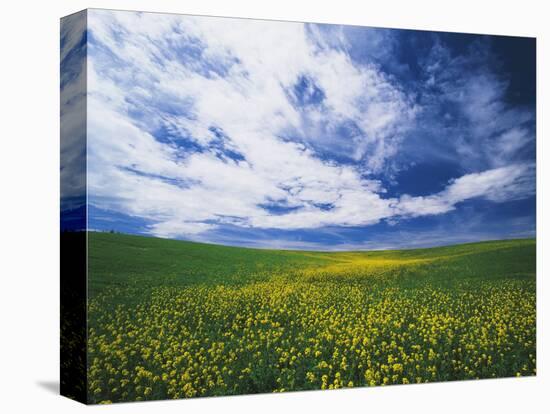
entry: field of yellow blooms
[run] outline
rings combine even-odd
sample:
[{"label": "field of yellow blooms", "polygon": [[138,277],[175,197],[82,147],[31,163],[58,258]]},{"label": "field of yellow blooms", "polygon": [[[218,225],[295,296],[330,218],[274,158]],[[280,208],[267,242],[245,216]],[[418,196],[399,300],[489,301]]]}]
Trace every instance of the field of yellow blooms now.
[{"label": "field of yellow blooms", "polygon": [[536,375],[535,240],[500,241],[421,250],[331,253],[254,250],[131,236],[90,233],[90,272],[88,312],[88,400],[95,403],[338,388],[531,375]]}]

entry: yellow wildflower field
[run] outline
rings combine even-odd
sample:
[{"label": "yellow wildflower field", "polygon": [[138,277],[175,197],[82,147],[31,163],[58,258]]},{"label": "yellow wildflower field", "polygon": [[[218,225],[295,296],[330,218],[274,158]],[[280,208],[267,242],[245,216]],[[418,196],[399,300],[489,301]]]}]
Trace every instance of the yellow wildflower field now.
[{"label": "yellow wildflower field", "polygon": [[533,240],[504,241],[410,251],[337,253],[264,251],[126,236],[90,233],[91,265],[88,310],[88,392],[91,403],[111,402],[369,386],[536,375],[535,244]]}]

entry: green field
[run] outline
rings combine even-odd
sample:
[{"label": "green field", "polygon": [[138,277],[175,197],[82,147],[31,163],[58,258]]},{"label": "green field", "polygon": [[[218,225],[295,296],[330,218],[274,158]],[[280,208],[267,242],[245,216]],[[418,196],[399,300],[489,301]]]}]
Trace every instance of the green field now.
[{"label": "green field", "polygon": [[126,235],[90,232],[88,236],[89,256],[88,303],[88,395],[90,402],[109,402],[381,385],[482,378],[536,375],[536,344],[535,243],[534,239],[485,242],[427,249],[338,253],[249,249]]}]

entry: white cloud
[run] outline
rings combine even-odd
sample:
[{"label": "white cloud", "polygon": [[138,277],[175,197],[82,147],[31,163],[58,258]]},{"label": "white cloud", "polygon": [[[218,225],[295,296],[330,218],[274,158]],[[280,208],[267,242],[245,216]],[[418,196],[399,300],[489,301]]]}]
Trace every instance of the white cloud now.
[{"label": "white cloud", "polygon": [[508,166],[465,175],[450,182],[448,186],[441,192],[427,197],[413,197],[406,195],[401,197],[396,207],[398,214],[404,216],[416,216],[440,214],[453,210],[457,204],[470,199],[481,198],[497,202],[511,200],[522,199],[535,194],[535,164],[527,163]]},{"label": "white cloud", "polygon": [[[465,200],[480,197],[496,200],[517,196],[518,184],[527,172],[522,166],[467,175],[454,181],[441,193],[426,197],[383,198],[384,190],[379,182],[365,177],[365,172],[381,170],[396,152],[403,134],[417,111],[404,92],[374,66],[354,64],[344,50],[327,47],[317,38],[313,42],[303,24],[91,10],[89,17],[92,38],[88,68],[88,183],[91,203],[103,209],[118,211],[150,221],[149,232],[166,237],[192,237],[216,228],[216,223],[228,223],[244,227],[290,229],[330,226],[362,226],[376,223],[383,219],[443,213]],[[325,100],[315,107],[296,107],[289,96],[298,79],[305,74],[324,92]],[[340,148],[355,164],[340,164],[322,157],[319,150]],[[218,139],[212,128],[224,133],[223,146],[242,155],[242,159],[228,156],[212,147]],[[348,122],[359,130],[344,142],[342,137],[333,135],[338,127]],[[175,135],[166,142],[157,140],[154,135],[161,127]],[[302,131],[297,140],[280,139],[290,131]],[[281,209],[279,213],[270,212],[266,205]]]},{"label": "white cloud", "polygon": [[60,118],[60,150],[61,170],[60,174],[61,186],[61,211],[75,209],[85,204],[86,186],[85,162],[86,150],[85,145],[86,115],[86,46],[82,41],[86,28],[86,16],[84,11],[63,18],[61,26],[61,49],[60,53],[61,63]]},{"label": "white cloud", "polygon": [[[441,156],[450,156],[467,170],[476,170],[502,167],[512,163],[524,162],[533,155],[521,151],[534,143],[535,137],[534,125],[535,115],[534,106],[514,102],[515,97],[509,94],[510,82],[509,75],[494,70],[495,60],[499,66],[499,56],[494,56],[488,40],[477,39],[471,43],[466,51],[460,54],[454,53],[437,40],[422,65],[426,87],[423,100],[424,107],[422,123],[429,126],[435,125],[436,134],[445,131],[444,137],[438,136],[439,144],[443,143]],[[448,111],[442,121],[439,111],[443,106]],[[431,147],[426,151],[434,151]]]},{"label": "white cloud", "polygon": [[179,220],[169,221],[171,220],[158,223],[151,226],[151,232],[159,237],[170,238],[174,238],[183,235],[196,235],[215,228],[216,226],[211,224],[200,222],[193,222],[189,221],[183,222]]}]

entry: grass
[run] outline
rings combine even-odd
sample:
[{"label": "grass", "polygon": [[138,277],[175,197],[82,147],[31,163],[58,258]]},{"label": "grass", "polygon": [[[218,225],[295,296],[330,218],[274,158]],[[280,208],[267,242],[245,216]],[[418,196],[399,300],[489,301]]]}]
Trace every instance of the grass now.
[{"label": "grass", "polygon": [[314,389],[528,375],[536,374],[535,341],[535,241],[531,239],[485,242],[425,249],[363,252],[315,252],[249,249],[117,234],[89,233],[88,311],[89,321],[88,397],[91,403]]},{"label": "grass", "polygon": [[386,267],[406,273],[408,266],[415,265],[415,275],[419,272],[433,281],[445,282],[472,277],[503,278],[533,276],[535,271],[535,241],[531,239],[509,240],[473,243],[425,249],[395,250],[362,252],[321,252],[282,250],[253,249],[129,235],[91,232],[89,236],[89,293],[92,297],[107,287],[132,284],[152,286],[207,284],[238,284],[269,280],[283,275],[291,279],[303,269],[325,273],[333,271],[337,274],[344,273],[352,267],[364,269],[359,277],[366,277]]}]

